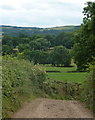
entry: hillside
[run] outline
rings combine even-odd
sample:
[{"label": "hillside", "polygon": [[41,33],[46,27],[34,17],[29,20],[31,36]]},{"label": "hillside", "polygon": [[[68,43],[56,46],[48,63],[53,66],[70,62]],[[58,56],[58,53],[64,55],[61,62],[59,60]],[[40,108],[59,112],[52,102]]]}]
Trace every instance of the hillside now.
[{"label": "hillside", "polygon": [[59,27],[45,28],[30,27],[23,27],[11,26],[7,26],[3,25],[1,26],[0,27],[1,29],[2,27],[2,35],[17,36],[20,34],[18,33],[23,33],[29,35],[27,36],[31,36],[37,34],[43,34],[46,35],[44,34],[58,35],[61,31],[68,32],[72,32],[80,28],[80,26],[63,26]]}]

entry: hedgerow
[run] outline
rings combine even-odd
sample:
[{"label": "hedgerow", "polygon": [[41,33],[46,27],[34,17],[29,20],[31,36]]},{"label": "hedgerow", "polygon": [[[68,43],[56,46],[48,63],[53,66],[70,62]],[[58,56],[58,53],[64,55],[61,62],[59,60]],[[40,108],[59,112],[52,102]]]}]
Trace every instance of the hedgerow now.
[{"label": "hedgerow", "polygon": [[46,79],[46,75],[43,69],[38,65],[35,66],[34,64],[28,61],[21,59],[13,58],[9,56],[4,56],[3,59],[2,66],[3,70],[2,79],[3,79],[2,84],[3,89],[2,90],[2,102],[3,100],[2,106],[3,106],[2,110],[3,114],[3,118],[10,117],[13,112],[17,111],[17,109],[19,109],[24,102],[29,100],[30,97],[32,99],[38,96],[44,96],[44,92],[42,91],[42,87],[43,83]]},{"label": "hedgerow", "polygon": [[79,97],[81,101],[85,103],[87,107],[95,113],[95,104],[94,106],[95,98],[95,65],[91,67],[90,72],[86,80],[81,87],[80,92],[80,96]]}]

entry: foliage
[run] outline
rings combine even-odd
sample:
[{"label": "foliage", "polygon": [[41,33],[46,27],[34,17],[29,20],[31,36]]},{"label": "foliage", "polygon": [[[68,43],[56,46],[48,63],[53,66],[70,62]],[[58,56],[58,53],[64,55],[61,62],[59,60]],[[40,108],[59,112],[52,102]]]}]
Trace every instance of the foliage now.
[{"label": "foliage", "polygon": [[70,49],[73,45],[73,41],[71,40],[72,36],[72,34],[70,33],[61,32],[57,37],[56,35],[55,44],[57,46],[61,45],[65,46],[65,47]]},{"label": "foliage", "polygon": [[[37,34],[33,36],[30,37],[22,33],[19,33],[19,36],[17,37],[4,36],[2,42],[3,40],[3,45],[2,47],[3,51],[3,55],[9,54],[13,56],[31,61],[33,61],[36,65],[37,63],[42,64],[47,64],[60,65],[69,66],[70,64],[71,57],[70,56],[69,51],[65,49],[65,47],[69,48],[73,45],[70,44],[72,44],[71,39],[71,35],[69,32],[68,34],[63,32],[56,37],[48,34],[46,35]],[[53,50],[53,47],[57,48],[55,49],[59,48],[54,46],[59,45],[61,44],[61,40],[64,46],[65,46],[62,54],[61,47],[59,51],[55,50]],[[53,51],[52,53],[51,48],[51,46]],[[61,54],[62,56],[62,61],[61,58]],[[64,58],[64,62],[63,60]]]},{"label": "foliage", "polygon": [[80,29],[76,34],[75,32],[75,36],[74,40],[75,44],[73,49],[73,53],[75,61],[76,65],[77,63],[78,69],[79,70],[85,70],[88,66],[89,68],[89,63],[92,63],[93,59],[94,61],[95,53],[95,8],[94,10],[95,6],[95,2],[87,2],[87,6],[85,7],[83,12],[84,14],[83,24],[82,24]]},{"label": "foliage", "polygon": [[[13,49],[16,49],[14,48],[18,49],[18,50],[20,53],[24,51],[25,50],[38,50],[47,51],[50,47],[59,46],[57,45],[62,45],[66,47],[67,48],[71,48],[71,47],[73,44],[71,40],[71,36],[70,32],[69,34],[62,32],[62,33],[57,36],[57,37],[50,35],[41,35],[37,34],[33,36],[29,37],[30,36],[22,35],[21,33],[21,36],[17,37],[4,36],[2,40],[2,45],[3,45],[2,47],[3,51],[3,55],[6,54],[11,54],[13,53]],[[8,48],[8,52],[7,50]]]},{"label": "foliage", "polygon": [[48,47],[49,49],[50,43],[47,39],[43,38],[38,38],[38,39],[31,41],[30,44],[31,50],[47,50]]},{"label": "foliage", "polygon": [[46,84],[44,86],[44,90],[46,93],[47,94],[52,98],[55,99],[61,99],[66,100],[77,99],[77,98],[79,94],[80,86],[82,84],[80,84],[73,82],[67,82],[56,80],[50,80],[52,79],[49,80],[43,84]]},{"label": "foliage", "polygon": [[11,47],[7,45],[3,45],[2,47],[3,55],[10,54],[12,54],[13,50]]},{"label": "foliage", "polygon": [[49,62],[48,59],[49,53],[46,51],[32,50],[33,51],[28,50],[24,50],[23,52],[18,54],[17,57],[20,58],[25,59],[31,61],[33,61],[35,65],[36,64],[38,63],[39,64],[47,64]]},{"label": "foliage", "polygon": [[44,36],[46,40],[47,39],[50,43],[50,47],[56,46],[55,45],[55,38],[56,40],[55,36],[48,34]]},{"label": "foliage", "polygon": [[82,86],[81,85],[80,96],[80,100],[85,103],[88,108],[91,109],[94,113],[95,115],[95,110],[94,106],[95,106],[94,104],[95,100],[94,93],[95,95],[95,65],[90,68],[91,70],[86,80]]},{"label": "foliage", "polygon": [[71,57],[68,49],[67,49],[63,46],[58,46],[54,48],[54,49],[50,54],[50,63],[55,66],[61,66],[59,65],[63,66],[62,65],[66,66],[70,66],[71,61]]},{"label": "foliage", "polygon": [[47,64],[58,65],[56,66],[61,65],[62,67],[62,65],[66,66],[70,66],[71,61],[71,57],[69,51],[69,50],[62,46],[58,46],[53,49],[55,50],[49,51],[35,50],[30,51],[30,50],[27,49],[23,51],[23,52],[18,54],[19,59],[20,58],[27,59],[34,62],[35,64],[39,63],[40,64]]},{"label": "foliage", "polygon": [[3,38],[2,43],[4,45],[6,45],[11,46],[12,44],[12,37],[8,36],[3,36],[2,40]]},{"label": "foliage", "polygon": [[80,26],[65,26],[61,27],[49,28],[43,28],[29,27],[24,27],[10,26],[3,26],[2,24],[2,31],[4,36],[6,36],[6,35],[14,37],[14,36],[17,37],[24,37],[29,36],[29,37],[33,36],[37,34],[45,35],[50,34],[51,35],[55,35],[55,36],[59,34],[59,33],[63,31],[66,32],[72,32],[80,28]]},{"label": "foliage", "polygon": [[24,50],[28,50],[30,48],[29,44],[19,44],[17,47],[20,53],[24,51]]},{"label": "foliage", "polygon": [[10,117],[11,113],[16,111],[22,104],[22,103],[26,101],[30,98],[32,97],[32,99],[36,96],[44,96],[44,92],[42,92],[42,89],[43,83],[46,79],[46,75],[43,69],[39,66],[38,65],[34,66],[33,63],[31,63],[28,61],[22,59],[22,60],[16,58],[12,58],[9,56],[4,56],[3,59],[3,79],[2,88],[3,86],[2,94],[3,104],[2,102],[3,110],[3,117]]}]

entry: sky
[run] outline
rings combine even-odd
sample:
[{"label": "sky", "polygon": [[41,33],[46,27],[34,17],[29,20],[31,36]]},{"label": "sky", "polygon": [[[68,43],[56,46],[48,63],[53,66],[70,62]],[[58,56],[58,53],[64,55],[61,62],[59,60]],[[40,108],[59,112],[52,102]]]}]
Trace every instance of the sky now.
[{"label": "sky", "polygon": [[[84,7],[87,0],[2,0],[2,2],[0,4],[0,13],[1,19],[0,24],[5,25],[21,26],[28,27],[44,27],[42,28],[49,27],[61,26],[72,25],[80,25],[82,23],[83,15],[82,10],[83,12],[83,7]],[[89,0],[92,1],[94,0]]]}]

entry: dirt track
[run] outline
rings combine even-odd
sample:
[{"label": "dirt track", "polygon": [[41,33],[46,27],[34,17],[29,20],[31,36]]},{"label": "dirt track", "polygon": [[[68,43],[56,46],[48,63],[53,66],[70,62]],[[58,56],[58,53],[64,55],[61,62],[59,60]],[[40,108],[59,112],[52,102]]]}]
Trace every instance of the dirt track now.
[{"label": "dirt track", "polygon": [[57,100],[42,98],[34,100],[32,102],[27,104],[20,110],[16,113],[14,114],[12,118],[93,118],[93,115],[80,103],[76,101],[72,100]]}]

